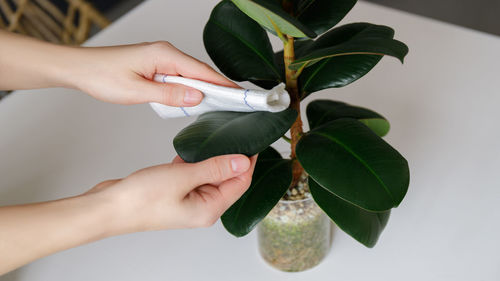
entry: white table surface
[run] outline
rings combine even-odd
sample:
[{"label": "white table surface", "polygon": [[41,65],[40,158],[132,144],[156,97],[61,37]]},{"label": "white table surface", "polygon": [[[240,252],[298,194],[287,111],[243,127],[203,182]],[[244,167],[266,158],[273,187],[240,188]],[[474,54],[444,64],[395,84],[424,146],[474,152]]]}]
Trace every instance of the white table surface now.
[{"label": "white table surface", "polygon": [[[366,3],[360,2],[343,22],[365,21],[392,26],[396,29],[396,37],[409,45],[410,52],[403,67],[396,59],[386,58],[368,75],[353,85],[337,90],[326,90],[310,97],[315,98],[333,98],[372,108],[383,114],[391,121],[392,129],[387,138],[409,161],[411,169],[411,185],[405,200],[394,212],[376,248],[368,250],[340,231],[336,230],[331,252],[321,265],[306,272],[294,274],[279,272],[266,265],[258,255],[255,232],[239,240],[230,236],[219,223],[208,229],[166,231],[132,234],[108,239],[62,252],[42,259],[0,278],[4,281],[109,280],[252,280],[343,280],[500,280],[500,128],[499,121],[500,38]],[[121,106],[102,103],[78,92],[62,89],[17,92],[0,103],[0,205],[42,201],[75,195],[83,192],[102,180],[125,176],[137,169],[171,160],[175,153],[171,143],[174,135],[194,119],[160,120],[147,105]],[[168,40],[184,51],[204,61],[210,61],[202,45],[202,29],[216,1],[172,1],[150,0],[139,6],[89,41],[88,45],[107,45],[159,40]]]}]

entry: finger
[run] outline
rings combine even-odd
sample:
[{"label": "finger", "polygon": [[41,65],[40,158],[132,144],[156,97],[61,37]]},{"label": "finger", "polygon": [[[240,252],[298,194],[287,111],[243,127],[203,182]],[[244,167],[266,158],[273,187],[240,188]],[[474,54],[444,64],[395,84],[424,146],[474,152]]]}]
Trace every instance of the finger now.
[{"label": "finger", "polygon": [[220,193],[222,194],[222,198],[224,198],[224,202],[220,202],[220,206],[223,212],[238,200],[246,191],[249,187],[251,183],[253,173],[256,163],[257,155],[250,158],[251,162],[250,168],[244,173],[237,177],[228,180],[220,184],[218,188]]},{"label": "finger", "polygon": [[[249,170],[238,177],[245,176],[246,173],[250,173],[250,176],[252,176],[255,166],[257,159],[258,153],[250,158],[250,166]],[[222,184],[222,181],[218,181],[220,182],[216,182],[210,183],[213,185],[218,187],[219,186]]]},{"label": "finger", "polygon": [[145,79],[141,82],[142,90],[141,89],[142,94],[143,102],[155,102],[160,103],[166,105],[180,107],[188,107],[197,105],[201,102],[203,98],[203,94],[198,90],[180,84],[168,83],[161,83],[150,81]]},{"label": "finger", "polygon": [[199,206],[200,204],[200,198],[205,210],[202,212],[208,216],[205,216],[206,221],[201,223],[204,225],[211,225],[235,202],[244,194],[250,185],[257,158],[257,156],[250,157],[251,164],[249,170],[238,176],[225,181],[219,186],[211,185],[209,184],[200,186],[189,193],[190,197],[186,197],[184,198]]},{"label": "finger", "polygon": [[178,73],[185,77],[201,80],[208,82],[214,83],[220,85],[230,87],[240,88],[238,85],[228,79],[208,65],[184,53],[179,50],[179,54],[175,61],[175,68]]},{"label": "finger", "polygon": [[231,206],[247,191],[251,184],[252,176],[256,161],[256,157],[252,157],[252,163],[250,169],[246,172],[239,176],[230,179],[225,181],[218,186],[218,192],[221,196],[211,197],[218,199],[213,201],[209,203],[209,207],[214,209],[212,211],[218,214],[222,214]]},{"label": "finger", "polygon": [[[224,155],[215,157],[193,164],[181,164],[186,167],[183,171],[186,174],[185,179],[193,188],[201,185],[219,183],[238,176],[248,171],[252,164],[249,158],[243,155]],[[186,193],[190,191],[185,189]]]}]

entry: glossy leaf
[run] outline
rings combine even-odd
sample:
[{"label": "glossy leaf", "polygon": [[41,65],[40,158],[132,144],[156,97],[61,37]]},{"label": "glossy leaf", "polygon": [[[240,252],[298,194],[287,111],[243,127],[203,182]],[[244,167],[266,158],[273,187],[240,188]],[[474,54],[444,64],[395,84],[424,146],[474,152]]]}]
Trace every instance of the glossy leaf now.
[{"label": "glossy leaf", "polygon": [[356,4],[357,0],[298,0],[296,7],[296,18],[302,23],[319,35],[333,27],[345,17],[345,16],[352,8]]},{"label": "glossy leaf", "polygon": [[258,24],[239,10],[234,4],[229,1],[222,1],[213,10],[204,30],[203,37],[205,47],[210,57],[221,71],[232,80],[241,81],[250,81],[259,86],[266,88],[270,88],[278,84],[281,80],[280,74],[277,67],[274,62],[274,54],[268,37],[265,30]]},{"label": "glossy leaf", "polygon": [[314,200],[323,211],[335,222],[338,227],[359,242],[368,247],[373,247],[376,243],[381,233],[387,224],[390,214],[390,210],[382,212],[370,212],[351,204],[335,195],[314,181],[313,179],[309,178],[309,182],[310,190]]},{"label": "glossy leaf", "polygon": [[187,162],[196,162],[204,160],[214,156],[229,154],[244,154],[248,156],[254,155],[262,151],[267,147],[286,133],[296,119],[297,112],[291,108],[281,112],[273,113],[260,111],[251,113],[222,111],[218,112],[211,112],[203,114],[194,122],[177,134],[174,140],[174,147],[180,157]]},{"label": "glossy leaf", "polygon": [[242,11],[251,18],[269,30],[273,31],[277,29],[282,33],[295,37],[308,37],[312,38],[316,37],[316,33],[312,30],[290,15],[280,6],[280,1],[270,0],[232,0],[233,3]]},{"label": "glossy leaf", "polygon": [[409,182],[409,174],[408,163],[398,152],[366,126],[357,120],[349,118],[343,118],[332,121],[309,132],[301,138],[296,147],[297,158],[307,173],[322,186],[341,198],[364,209],[372,211],[385,211],[398,206],[406,194]]},{"label": "glossy leaf", "polygon": [[341,102],[329,100],[315,100],[307,105],[307,117],[311,130],[326,123],[342,118],[352,118],[357,120],[364,124],[381,137],[386,135],[390,128],[389,122],[381,115],[375,112],[365,108],[354,106]]},{"label": "glossy leaf", "polygon": [[306,45],[302,45],[303,49],[303,52],[299,54],[301,57],[313,51],[338,45],[359,38],[381,38],[392,39],[394,36],[394,30],[387,26],[371,24],[372,23],[357,22],[359,23],[351,23],[337,27],[325,33],[315,40],[302,40],[309,43]]},{"label": "glossy leaf", "polygon": [[364,38],[360,38],[354,39],[339,45],[327,48],[316,50],[303,57],[300,58],[294,61],[289,67],[296,70],[302,67],[306,67],[324,59],[333,57],[349,55],[389,55],[398,58],[403,63],[405,57],[408,52],[407,46],[403,43],[394,39],[378,38],[373,38],[368,37]]},{"label": "glossy leaf", "polygon": [[269,146],[266,150],[259,154],[251,185],[241,198],[237,201],[222,215],[221,219],[224,226],[229,232],[238,237],[246,235],[267,215],[283,196],[291,183],[292,179],[291,164],[291,160],[287,159],[282,159],[279,153]]},{"label": "glossy leaf", "polygon": [[[366,74],[379,62],[382,57],[381,55],[347,55],[345,56],[337,56],[326,58],[315,64],[311,65],[304,69],[300,77],[300,81],[302,96],[303,99],[309,94],[323,89],[341,87],[345,86],[357,80]],[[393,39],[394,31],[391,27],[366,23],[352,23],[335,28],[324,34],[321,37],[314,41],[309,40],[305,47],[304,46],[296,56],[303,57],[310,54],[315,51],[334,46],[340,45],[355,39],[359,36],[361,37]]]},{"label": "glossy leaf", "polygon": [[304,69],[300,77],[299,78],[301,90],[301,99],[303,99],[312,93],[329,88],[339,88],[348,85],[357,80],[365,75],[381,60],[382,56],[374,55],[351,55],[349,56],[341,56],[328,58],[310,67]]},{"label": "glossy leaf", "polygon": [[272,147],[270,146],[263,151],[259,153],[259,159],[262,160],[270,160],[281,159],[283,158],[281,154]]}]

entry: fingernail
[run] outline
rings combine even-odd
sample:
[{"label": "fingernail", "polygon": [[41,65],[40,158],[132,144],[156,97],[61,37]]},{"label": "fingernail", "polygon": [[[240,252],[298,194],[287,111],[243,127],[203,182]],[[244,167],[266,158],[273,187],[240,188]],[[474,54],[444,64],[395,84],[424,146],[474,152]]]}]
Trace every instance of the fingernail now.
[{"label": "fingernail", "polygon": [[202,93],[196,90],[190,89],[188,90],[186,90],[184,97],[184,102],[187,104],[198,104],[201,100],[203,97]]},{"label": "fingernail", "polygon": [[231,164],[233,172],[244,172],[248,170],[250,166],[250,162],[248,158],[244,157],[236,157],[238,158],[234,158],[231,160]]}]

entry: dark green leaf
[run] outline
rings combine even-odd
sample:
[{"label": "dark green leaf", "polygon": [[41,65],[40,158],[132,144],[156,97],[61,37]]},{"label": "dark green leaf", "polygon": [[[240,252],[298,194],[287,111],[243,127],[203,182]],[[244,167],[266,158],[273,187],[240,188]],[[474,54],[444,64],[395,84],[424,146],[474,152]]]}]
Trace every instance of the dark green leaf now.
[{"label": "dark green leaf", "polygon": [[239,10],[234,4],[229,1],[222,1],[213,10],[210,18],[205,27],[203,36],[205,47],[210,57],[221,71],[231,79],[238,81],[250,81],[261,87],[270,88],[278,84],[281,80],[280,74],[274,62],[273,51],[267,34],[262,27]]},{"label": "dark green leaf", "polygon": [[394,39],[378,38],[373,38],[368,37],[364,38],[357,38],[335,46],[317,50],[314,51],[305,56],[294,61],[289,67],[296,70],[304,66],[306,67],[324,59],[333,57],[349,55],[389,55],[398,58],[403,63],[404,58],[408,52],[407,46],[403,43]]},{"label": "dark green leaf", "polygon": [[313,179],[309,178],[309,184],[311,193],[315,201],[319,206],[336,224],[341,229],[359,242],[370,248],[374,246],[387,223],[390,215],[390,210],[382,212],[370,212],[351,204],[335,195],[315,182]]},{"label": "dark green leaf", "polygon": [[297,113],[294,109],[288,109],[284,111],[276,113],[264,112],[262,111],[249,113],[239,112],[211,112],[203,114],[194,122],[177,134],[174,140],[174,147],[181,158],[187,162],[196,162],[204,160],[214,156],[229,154],[244,154],[248,156],[254,155],[262,151],[267,147],[286,133],[296,119]]},{"label": "dark green leaf", "polygon": [[389,122],[381,115],[368,109],[354,106],[341,102],[329,100],[315,100],[307,105],[307,116],[310,127],[312,129],[334,120],[342,118],[351,118],[356,119],[364,124],[374,131],[378,135],[382,137],[386,135],[390,128]]},{"label": "dark green leaf", "polygon": [[[382,57],[381,55],[348,55],[344,56],[337,56],[326,58],[315,64],[311,65],[304,69],[300,77],[300,81],[302,96],[303,99],[310,93],[318,91],[327,88],[343,87],[355,81],[363,76],[367,73],[379,62]],[[394,30],[390,27],[365,23],[352,23],[335,28],[324,34],[315,41],[308,41],[309,43],[297,53],[297,57],[305,57],[315,51],[344,44],[353,40],[356,42],[357,38],[377,38],[392,39],[394,35]]]},{"label": "dark green leaf", "polygon": [[366,126],[357,120],[349,118],[344,118],[332,121],[311,131],[301,138],[296,148],[296,152],[298,160],[309,175],[322,186],[341,198],[364,209],[372,211],[385,211],[398,206],[406,194],[409,182],[409,174],[408,163],[398,152]]},{"label": "dark green leaf", "polygon": [[308,37],[312,38],[316,37],[316,33],[303,24],[301,22],[290,15],[282,8],[279,1],[271,0],[232,0],[235,5],[246,14],[260,24],[270,30],[276,30],[276,27],[281,33],[296,37]]},{"label": "dark green leaf", "polygon": [[356,4],[357,0],[301,0],[297,1],[296,14],[296,18],[305,25],[314,31],[318,35],[328,30],[334,26],[345,17],[345,16],[352,8]]},{"label": "dark green leaf", "polygon": [[269,160],[282,159],[282,157],[280,153],[273,148],[273,147],[270,146],[263,151],[259,153],[259,159],[262,160]]},{"label": "dark green leaf", "polygon": [[291,161],[287,159],[282,159],[278,152],[270,147],[259,154],[259,156],[253,176],[251,185],[241,198],[237,201],[222,215],[221,219],[224,226],[229,232],[238,237],[246,235],[266,216],[282,197],[285,193],[292,181]]},{"label": "dark green leaf", "polygon": [[303,49],[305,51],[298,55],[304,56],[313,51],[338,45],[359,38],[357,37],[363,38],[367,37],[372,38],[381,38],[392,39],[394,36],[394,30],[387,26],[371,24],[372,23],[357,22],[359,23],[351,23],[334,28],[315,40],[305,40],[310,43]]},{"label": "dark green leaf", "polygon": [[352,55],[348,56],[341,56],[328,58],[307,68],[305,68],[299,78],[302,95],[302,100],[310,94],[328,88],[339,88],[347,85],[357,80],[366,74],[381,60],[382,56],[376,55]]}]

